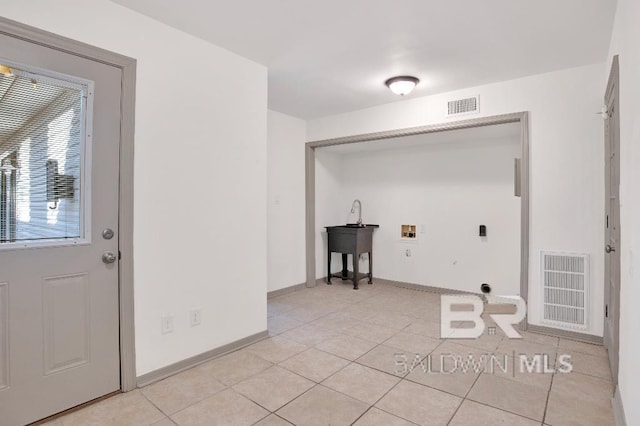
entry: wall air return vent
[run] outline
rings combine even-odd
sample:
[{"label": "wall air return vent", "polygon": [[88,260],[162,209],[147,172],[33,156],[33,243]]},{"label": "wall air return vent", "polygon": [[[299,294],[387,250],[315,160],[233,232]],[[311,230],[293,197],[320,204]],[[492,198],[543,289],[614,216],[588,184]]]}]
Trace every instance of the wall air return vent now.
[{"label": "wall air return vent", "polygon": [[589,257],[585,254],[577,254],[550,252],[541,252],[541,275],[543,287],[542,299],[543,303],[542,322],[551,326],[571,330],[586,330],[588,326],[589,311],[588,307],[589,269]]},{"label": "wall air return vent", "polygon": [[479,96],[475,96],[473,97],[449,101],[447,107],[447,117],[459,116],[462,115],[475,114],[480,112],[479,107]]}]

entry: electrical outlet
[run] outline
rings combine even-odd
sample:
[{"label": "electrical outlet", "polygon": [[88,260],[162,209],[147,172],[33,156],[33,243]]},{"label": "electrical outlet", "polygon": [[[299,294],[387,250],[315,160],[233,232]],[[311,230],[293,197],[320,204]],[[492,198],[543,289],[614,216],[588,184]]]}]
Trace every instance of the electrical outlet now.
[{"label": "electrical outlet", "polygon": [[198,308],[193,308],[195,309],[190,310],[190,326],[193,327],[200,325],[202,321],[202,309]]},{"label": "electrical outlet", "polygon": [[174,328],[173,315],[169,314],[161,316],[161,334],[166,334],[174,332]]}]

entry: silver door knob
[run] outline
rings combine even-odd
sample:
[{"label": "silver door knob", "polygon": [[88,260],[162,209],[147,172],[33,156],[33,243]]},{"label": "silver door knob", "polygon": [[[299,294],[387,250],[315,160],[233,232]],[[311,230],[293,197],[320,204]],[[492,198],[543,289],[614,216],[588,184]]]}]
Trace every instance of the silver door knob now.
[{"label": "silver door knob", "polygon": [[606,253],[608,253],[615,252],[615,248],[610,245],[606,245],[605,248]]},{"label": "silver door knob", "polygon": [[108,251],[107,251],[103,253],[102,257],[102,261],[106,264],[110,264],[114,263],[117,259],[117,257],[115,253]]}]

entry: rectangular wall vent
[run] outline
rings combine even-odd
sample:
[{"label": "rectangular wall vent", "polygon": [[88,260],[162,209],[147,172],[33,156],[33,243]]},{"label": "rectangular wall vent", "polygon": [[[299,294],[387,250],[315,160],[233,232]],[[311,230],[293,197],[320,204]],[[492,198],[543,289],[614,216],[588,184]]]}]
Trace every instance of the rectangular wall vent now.
[{"label": "rectangular wall vent", "polygon": [[479,95],[472,97],[463,99],[453,100],[448,102],[447,117],[471,114],[479,113]]},{"label": "rectangular wall vent", "polygon": [[587,254],[577,254],[550,252],[541,252],[541,275],[543,287],[543,297],[542,322],[560,328],[572,330],[584,330],[588,328],[589,312],[588,308],[589,268],[589,258]]}]

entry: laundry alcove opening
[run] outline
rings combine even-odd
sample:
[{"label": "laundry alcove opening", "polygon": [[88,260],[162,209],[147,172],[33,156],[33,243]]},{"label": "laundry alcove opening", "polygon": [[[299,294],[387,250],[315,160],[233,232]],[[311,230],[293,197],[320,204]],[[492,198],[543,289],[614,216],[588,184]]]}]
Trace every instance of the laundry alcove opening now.
[{"label": "laundry alcove opening", "polygon": [[[307,185],[307,196],[313,195],[313,210],[307,213],[307,224],[313,233],[313,258],[307,262],[312,271],[306,284],[319,285],[326,277],[327,253],[327,239],[323,227],[355,222],[357,218],[350,211],[354,199],[361,200],[363,222],[381,225],[374,234],[374,275],[376,279],[445,290],[480,293],[482,284],[490,283],[493,294],[520,295],[527,299],[526,269],[528,230],[527,216],[528,182],[523,171],[528,165],[528,143],[523,142],[523,124],[519,119],[525,115],[516,114],[508,121],[491,119],[471,120],[436,131],[435,126],[381,134],[307,143],[307,172],[313,168],[312,187]],[[340,254],[333,254],[332,263],[336,272],[341,266]],[[364,255],[360,260],[360,270],[367,272],[368,260]],[[352,261],[350,256],[347,265],[352,269]]]}]

